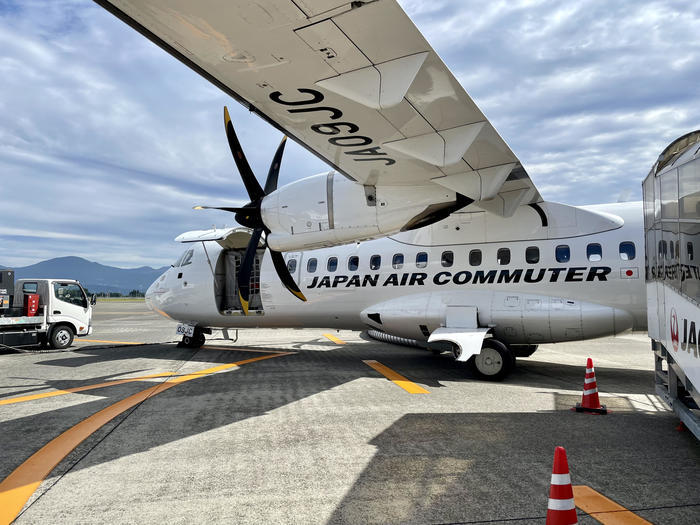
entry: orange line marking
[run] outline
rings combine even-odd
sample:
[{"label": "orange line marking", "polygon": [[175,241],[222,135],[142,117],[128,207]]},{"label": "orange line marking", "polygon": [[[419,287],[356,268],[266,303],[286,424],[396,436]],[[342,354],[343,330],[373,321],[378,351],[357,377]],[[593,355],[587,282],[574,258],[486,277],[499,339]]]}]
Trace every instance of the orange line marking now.
[{"label": "orange line marking", "polygon": [[605,525],[652,525],[651,523],[587,486],[573,486],[574,497],[575,505],[599,522]]},{"label": "orange line marking", "polygon": [[405,377],[386,366],[374,360],[363,360],[363,362],[374,369],[400,387],[412,394],[429,394],[429,391],[409,380]]},{"label": "orange line marking", "polygon": [[181,376],[171,378],[158,385],[145,389],[99,411],[53,439],[25,461],[0,483],[0,524],[11,523],[18,515],[26,503],[45,478],[55,467],[62,460],[85,439],[105,424],[130,408],[178,384],[253,362],[288,355],[288,353],[277,353],[253,358],[217,366]]},{"label": "orange line marking", "polygon": [[331,341],[338,345],[342,345],[346,344],[346,342],[339,338],[331,334],[323,334],[323,336],[327,338]]},{"label": "orange line marking", "polygon": [[0,400],[0,406],[7,405],[40,399],[64,395],[72,393],[101,388],[118,385],[126,383],[140,381],[146,379],[173,376],[174,372],[161,373],[117,380],[96,384],[43,393],[11,398]]}]

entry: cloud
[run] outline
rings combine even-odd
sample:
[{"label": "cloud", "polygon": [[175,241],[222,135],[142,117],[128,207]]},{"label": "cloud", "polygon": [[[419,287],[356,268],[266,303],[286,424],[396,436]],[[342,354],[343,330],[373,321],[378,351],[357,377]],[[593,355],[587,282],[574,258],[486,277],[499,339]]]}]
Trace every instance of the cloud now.
[{"label": "cloud", "polygon": [[[234,224],[231,214],[194,212],[193,204],[242,204],[248,200],[228,150],[223,127],[222,106],[228,105],[253,169],[263,178],[281,134],[97,5],[81,0],[29,1],[0,3],[0,75],[4,79],[0,88],[0,171],[6,195],[0,231],[3,264],[21,265],[57,255],[78,255],[107,264],[160,266],[172,262],[183,248],[171,240],[183,231]],[[546,199],[576,204],[598,203],[601,195],[640,198],[640,182],[661,150],[675,138],[700,126],[700,53],[700,5],[690,1],[639,1],[564,3],[552,1],[400,0],[401,5],[517,154]],[[298,145],[288,144],[279,183],[283,184],[328,168]]]}]

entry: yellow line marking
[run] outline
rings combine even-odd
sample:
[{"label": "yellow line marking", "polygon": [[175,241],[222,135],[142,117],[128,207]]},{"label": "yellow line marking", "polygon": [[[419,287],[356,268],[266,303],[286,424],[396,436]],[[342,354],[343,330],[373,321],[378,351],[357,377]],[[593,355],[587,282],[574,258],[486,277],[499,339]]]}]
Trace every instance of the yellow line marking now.
[{"label": "yellow line marking", "polygon": [[371,367],[408,392],[412,394],[429,394],[430,392],[389,368],[382,364],[374,360],[363,360],[364,363]]},{"label": "yellow line marking", "polygon": [[[281,352],[278,350],[268,350],[252,349],[240,347],[213,346],[209,345],[206,345],[201,348],[203,349],[222,350],[229,351],[233,351],[250,352],[272,354],[278,354]],[[297,354],[298,352],[289,351],[291,352],[284,352],[287,354]]]},{"label": "yellow line marking", "polygon": [[575,505],[599,522],[605,525],[652,525],[651,523],[587,486],[573,486],[574,497]]},{"label": "yellow line marking", "polygon": [[0,400],[0,406],[7,405],[40,399],[64,395],[72,393],[101,388],[139,381],[146,379],[165,377],[174,375],[174,372],[166,372],[118,380],[72,388],[18,397],[9,398]]},{"label": "yellow line marking", "polygon": [[346,344],[346,342],[339,338],[338,338],[331,334],[323,334],[323,336],[327,338],[331,341],[335,343],[335,344],[342,345]]},{"label": "yellow line marking", "polygon": [[48,474],[74,449],[89,436],[105,424],[119,415],[149,398],[177,385],[178,384],[253,362],[287,355],[287,353],[279,353],[274,355],[267,355],[221,365],[169,379],[158,385],[143,390],[99,411],[56,437],[31,456],[0,483],[0,524],[12,523],[26,503]]},{"label": "yellow line marking", "polygon": [[97,343],[107,343],[127,345],[143,345],[148,343],[138,342],[129,342],[119,341],[103,340],[99,340],[87,339],[79,338],[78,341]]}]

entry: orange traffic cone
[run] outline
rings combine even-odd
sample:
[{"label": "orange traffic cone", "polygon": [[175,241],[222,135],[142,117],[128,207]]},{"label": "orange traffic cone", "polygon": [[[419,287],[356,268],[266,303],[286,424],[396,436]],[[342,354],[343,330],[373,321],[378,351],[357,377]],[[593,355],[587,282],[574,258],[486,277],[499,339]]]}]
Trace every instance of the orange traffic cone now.
[{"label": "orange traffic cone", "polygon": [[607,408],[603,405],[600,404],[594,367],[591,358],[588,358],[583,391],[582,402],[576,404],[575,410],[578,412],[587,412],[601,414],[607,414]]},{"label": "orange traffic cone", "polygon": [[555,449],[547,514],[546,525],[573,525],[578,524],[567,458],[565,449],[558,445]]}]

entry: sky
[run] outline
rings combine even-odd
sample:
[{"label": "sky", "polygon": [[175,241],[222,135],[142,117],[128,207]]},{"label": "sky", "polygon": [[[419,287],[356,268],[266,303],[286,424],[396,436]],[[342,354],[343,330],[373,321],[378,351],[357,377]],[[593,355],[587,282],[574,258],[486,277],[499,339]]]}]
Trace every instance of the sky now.
[{"label": "sky", "polygon": [[[227,104],[252,169],[263,178],[281,134],[90,0],[0,1],[0,265],[23,266],[53,257],[74,255],[118,267],[159,266],[173,263],[183,248],[172,240],[184,231],[234,225],[233,216],[193,211],[192,205],[226,201],[235,206],[248,201],[230,154],[223,129],[222,107]],[[698,0],[657,1],[439,0],[398,0],[408,14],[522,162],[545,199],[577,205],[641,199],[641,182],[660,152],[675,138],[700,127],[700,7]],[[325,164],[295,144],[287,145],[279,185],[329,169]]]}]

